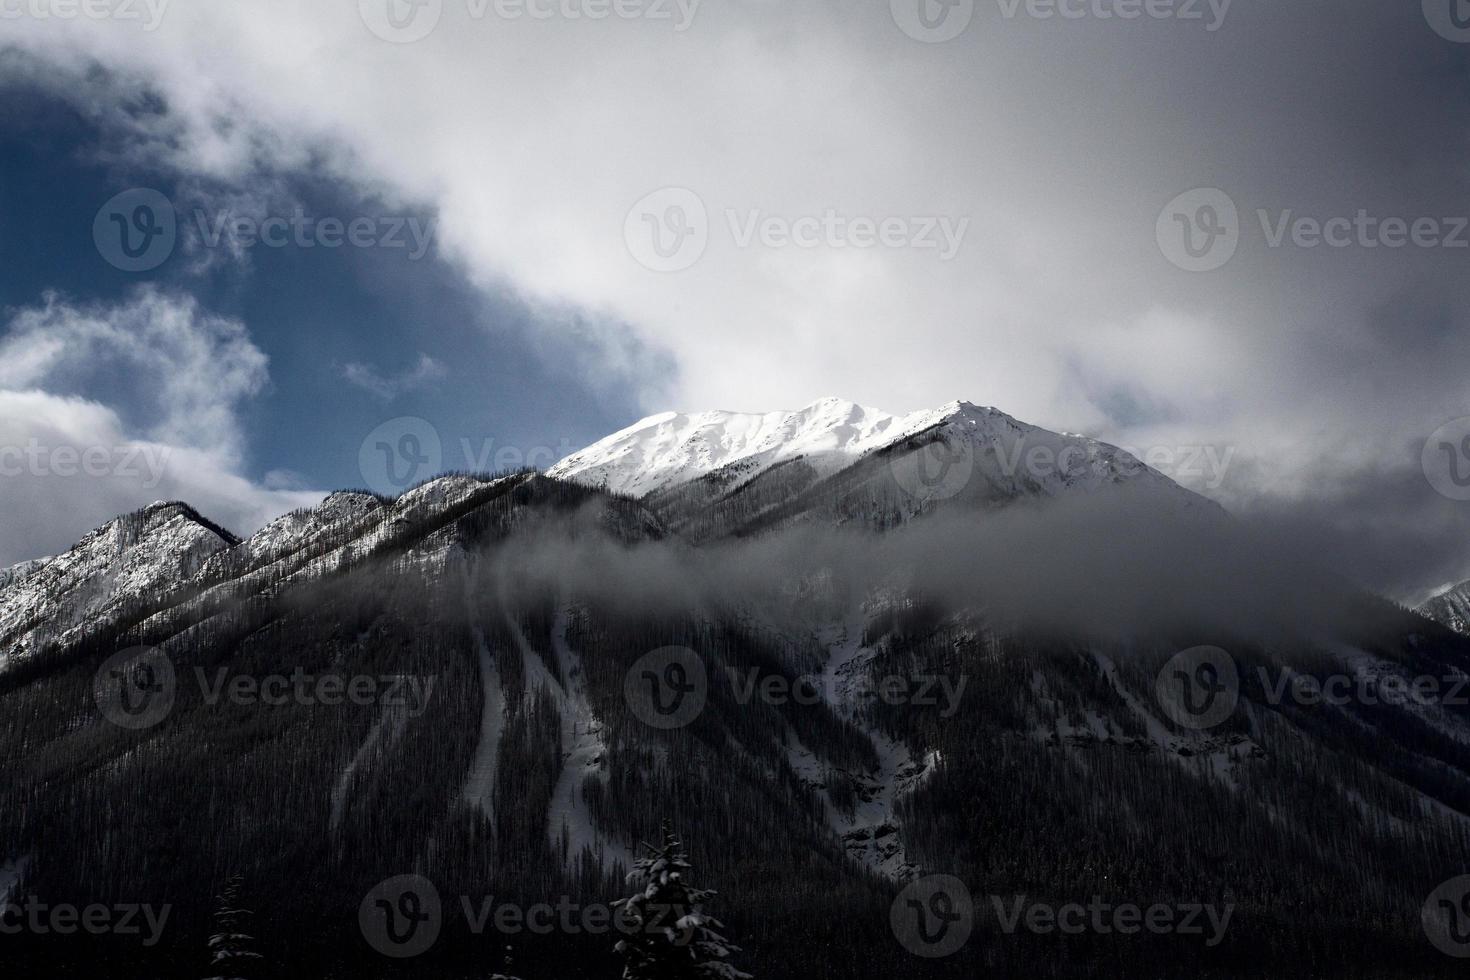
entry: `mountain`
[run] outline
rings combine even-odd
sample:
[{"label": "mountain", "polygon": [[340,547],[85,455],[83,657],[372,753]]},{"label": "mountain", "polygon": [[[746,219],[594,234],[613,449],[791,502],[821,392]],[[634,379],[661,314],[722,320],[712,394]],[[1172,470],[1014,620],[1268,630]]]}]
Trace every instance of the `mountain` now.
[{"label": "mountain", "polygon": [[25,658],[46,642],[66,642],[87,627],[115,619],[123,610],[194,575],[209,558],[240,543],[238,538],[208,522],[185,504],[157,503],[139,512],[115,519],[93,532],[61,556],[24,563],[0,577],[0,668]]},{"label": "mountain", "polygon": [[1448,589],[1433,597],[1418,607],[1418,612],[1430,619],[1458,633],[1470,635],[1470,582],[1465,582]]},{"label": "mountain", "polygon": [[655,415],[564,459],[546,472],[549,476],[639,498],[676,533],[699,544],[720,536],[743,536],[806,520],[889,529],[948,503],[986,506],[1103,492],[1127,485],[1132,495],[1153,497],[1156,506],[1193,508],[1223,514],[1215,504],[1190,492],[1121,449],[1086,437],[1057,433],[1022,422],[1000,411],[959,401],[899,418],[830,397],[798,411],[751,415],[722,412]]},{"label": "mountain", "polygon": [[[11,894],[36,894],[52,905],[169,905],[170,927],[153,947],[121,934],[6,935],[7,965],[27,975],[199,976],[219,889],[236,876],[275,977],[484,976],[511,946],[525,980],[612,976],[612,935],[562,924],[549,933],[484,927],[483,903],[592,909],[626,893],[623,875],[668,819],[683,837],[743,968],[763,978],[1193,975],[1435,976],[1459,967],[1426,937],[1420,911],[1436,886],[1464,872],[1470,832],[1470,709],[1449,693],[1470,667],[1470,639],[1301,567],[1250,558],[1219,510],[1112,447],[1031,427],[994,410],[957,402],[912,425],[831,401],[788,415],[643,423],[561,463],[554,472],[440,476],[393,499],[346,490],[240,540],[181,503],[156,504],[112,522],[0,587],[0,857]],[[1222,935],[1005,927],[1017,903],[1231,908]],[[402,963],[384,955],[371,896],[404,874],[431,881],[441,902],[432,949]],[[946,954],[898,924],[918,906],[963,921],[973,935]],[[1377,696],[1426,677],[1448,685],[1430,699]],[[942,908],[925,889],[940,880],[964,883]],[[1201,676],[1211,685],[1177,698],[1173,684]],[[1228,709],[1200,719],[1189,694]],[[644,480],[628,454],[658,471]]]},{"label": "mountain", "polygon": [[[612,492],[643,498],[702,479],[729,493],[782,465],[801,460],[817,479],[833,475],[864,457],[882,452],[925,434],[950,436],[966,454],[990,456],[996,465],[990,476],[1014,481],[1028,468],[1035,482],[1031,489],[1054,493],[1066,487],[1086,486],[1119,479],[1125,473],[1162,477],[1121,450],[1085,437],[1059,434],[1021,423],[1000,411],[960,401],[899,417],[830,396],[796,411],[753,414],[713,411],[690,414],[667,412],[644,419],[560,461],[547,471],[547,476],[572,480]],[[1044,467],[1026,459],[1027,453],[1050,453]]]}]

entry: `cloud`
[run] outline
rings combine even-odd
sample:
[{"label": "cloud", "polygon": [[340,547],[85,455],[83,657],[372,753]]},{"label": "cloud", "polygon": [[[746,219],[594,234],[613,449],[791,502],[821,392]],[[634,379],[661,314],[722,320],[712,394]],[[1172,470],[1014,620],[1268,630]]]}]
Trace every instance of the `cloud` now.
[{"label": "cloud", "polygon": [[[249,533],[280,513],[321,500],[318,491],[260,486],[241,473],[242,451],[239,411],[268,381],[267,362],[238,321],[205,314],[192,298],[143,287],[121,303],[77,306],[51,295],[39,306],[17,312],[0,338],[0,482],[6,504],[0,515],[0,567],[66,549],[85,531],[155,500],[180,499],[239,533]],[[104,391],[116,404],[101,402]]]},{"label": "cloud", "polygon": [[1173,634],[1202,644],[1228,638],[1339,637],[1349,611],[1372,612],[1372,606],[1291,540],[1237,522],[1212,508],[1159,508],[1156,499],[1123,490],[1020,503],[978,516],[965,508],[947,508],[881,535],[816,523],[793,523],[765,535],[691,548],[669,541],[629,545],[589,531],[598,527],[596,508],[587,508],[571,523],[524,525],[509,540],[489,546],[487,567],[507,593],[529,600],[555,595],[590,599],[614,609],[675,613],[752,604],[779,627],[839,619],[872,595],[908,594],[948,612],[979,612],[1000,631],[1023,624],[1044,630],[1124,639]]},{"label": "cloud", "polygon": [[442,364],[426,354],[420,353],[418,361],[414,367],[396,375],[386,376],[370,365],[354,362],[347,363],[343,369],[343,376],[349,383],[366,391],[382,401],[389,402],[406,393],[417,390],[442,380],[448,376],[448,372]]},{"label": "cloud", "polygon": [[268,378],[266,356],[251,342],[241,322],[204,313],[192,297],[143,286],[122,303],[74,305],[51,293],[40,306],[18,311],[0,342],[0,387],[15,389],[57,385],[76,390],[111,390],[138,408],[148,436],[162,442],[208,447],[223,458],[238,458],[241,440],[235,413],[241,401],[258,393]]},{"label": "cloud", "polygon": [[[1137,446],[1234,446],[1237,472],[1260,480],[1227,488],[1247,500],[1304,501],[1323,466],[1367,479],[1383,464],[1412,475],[1412,444],[1464,410],[1463,366],[1470,358],[1470,300],[1454,291],[1464,254],[1449,249],[1273,246],[1263,230],[1282,216],[1441,216],[1464,210],[1458,153],[1470,94],[1460,83],[1468,53],[1430,31],[1417,5],[1234,4],[1218,30],[1183,20],[1047,21],[977,3],[969,29],[943,45],[906,37],[884,4],[701,4],[686,31],[650,18],[500,20],[496,5],[447,1],[435,30],[411,44],[384,42],[358,16],[359,3],[219,2],[171,6],[156,32],[87,20],[4,21],[0,35],[32,58],[14,69],[65,94],[114,136],[104,144],[119,167],[156,167],[245,191],[291,170],[334,177],[386,203],[435,213],[439,252],[486,291],[510,289],[539,309],[579,310],[672,357],[679,373],[672,392],[652,381],[643,392],[648,409],[773,409],[832,393],[898,412],[967,397],[1035,422]],[[1240,244],[1231,262],[1213,273],[1188,273],[1169,263],[1154,236],[1161,207],[1193,187],[1221,187],[1238,205]],[[634,203],[668,186],[693,190],[708,244],[682,272],[648,270],[624,237]],[[909,245],[858,247],[850,234],[806,248],[760,233],[743,245],[741,228],[826,227],[829,213],[850,229],[862,221],[913,231],[940,219],[971,222],[955,258]],[[1411,545],[1394,546],[1395,497],[1379,500],[1381,568],[1397,567],[1390,588],[1413,585]],[[1344,526],[1358,519],[1356,508],[1316,516]],[[391,380],[366,372],[367,387],[391,391]]]}]

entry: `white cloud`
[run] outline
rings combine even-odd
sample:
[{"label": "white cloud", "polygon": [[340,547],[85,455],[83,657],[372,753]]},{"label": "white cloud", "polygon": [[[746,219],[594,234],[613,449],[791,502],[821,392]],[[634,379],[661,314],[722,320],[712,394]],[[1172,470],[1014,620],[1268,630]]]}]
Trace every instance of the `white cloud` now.
[{"label": "white cloud", "polygon": [[350,383],[366,391],[385,402],[389,402],[406,393],[417,390],[447,377],[447,371],[442,364],[426,354],[421,353],[418,361],[413,368],[394,375],[385,375],[373,366],[356,362],[347,363],[343,369],[343,377]]},{"label": "white cloud", "polygon": [[242,322],[202,312],[193,298],[144,286],[123,303],[74,305],[53,294],[39,306],[16,313],[0,343],[0,387],[16,389],[60,384],[75,388],[110,385],[139,406],[146,418],[146,435],[161,442],[206,447],[225,461],[238,459],[241,441],[235,412],[241,401],[258,393],[268,377],[266,356],[251,342]]},{"label": "white cloud", "polygon": [[[237,321],[205,315],[190,298],[144,289],[119,305],[77,307],[51,296],[39,307],[19,311],[0,340],[0,485],[6,505],[0,513],[0,566],[65,549],[88,529],[155,500],[180,499],[238,533],[249,533],[280,513],[321,500],[321,492],[263,487],[242,475],[238,411],[242,401],[257,392],[266,380],[266,360]],[[110,388],[142,422],[128,423],[116,408],[94,398],[57,392],[75,387]]]}]

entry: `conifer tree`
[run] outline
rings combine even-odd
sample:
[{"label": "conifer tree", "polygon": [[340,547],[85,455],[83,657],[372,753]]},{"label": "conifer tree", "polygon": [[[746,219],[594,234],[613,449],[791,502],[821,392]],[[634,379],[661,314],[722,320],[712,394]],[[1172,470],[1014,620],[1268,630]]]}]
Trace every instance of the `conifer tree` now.
[{"label": "conifer tree", "polygon": [[217,897],[216,909],[213,915],[214,926],[208,944],[210,955],[210,980],[252,980],[263,957],[255,950],[256,938],[247,932],[248,922],[253,913],[241,905],[242,878],[236,874],[228,880]]},{"label": "conifer tree", "polygon": [[730,955],[741,950],[716,931],[724,925],[703,911],[705,903],[716,893],[694,887],[687,878],[691,869],[682,844],[666,822],[663,828],[664,839],[661,848],[645,844],[650,855],[638,859],[627,881],[642,888],[636,895],[615,902],[625,935],[614,948],[625,958],[623,980],[748,980],[749,976],[727,961]]}]

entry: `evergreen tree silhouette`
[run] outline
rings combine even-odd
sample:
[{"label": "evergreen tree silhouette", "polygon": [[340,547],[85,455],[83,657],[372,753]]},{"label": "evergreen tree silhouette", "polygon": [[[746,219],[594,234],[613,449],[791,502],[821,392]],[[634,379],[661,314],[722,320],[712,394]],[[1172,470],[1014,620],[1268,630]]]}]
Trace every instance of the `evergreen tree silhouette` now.
[{"label": "evergreen tree silhouette", "polygon": [[619,911],[627,933],[614,947],[625,959],[623,980],[744,980],[751,977],[727,961],[730,955],[741,950],[716,931],[724,925],[703,911],[704,904],[716,893],[695,887],[687,880],[691,869],[682,844],[665,821],[661,848],[644,844],[650,855],[638,859],[627,883],[642,887],[636,895],[612,903]]}]

